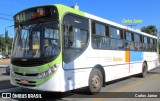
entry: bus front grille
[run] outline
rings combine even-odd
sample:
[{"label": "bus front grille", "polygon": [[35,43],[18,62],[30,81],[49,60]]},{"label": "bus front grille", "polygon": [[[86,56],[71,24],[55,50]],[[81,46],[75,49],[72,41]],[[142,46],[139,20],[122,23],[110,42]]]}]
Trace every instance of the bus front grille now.
[{"label": "bus front grille", "polygon": [[39,66],[45,64],[45,62],[41,61],[12,61],[12,64],[17,66],[28,67],[35,66]]},{"label": "bus front grille", "polygon": [[56,57],[57,57],[57,55],[55,56],[40,58],[29,58],[27,59],[23,58],[25,59],[19,58],[11,58],[11,64],[15,65],[16,66],[27,67],[40,66],[48,63],[54,60],[55,58]]},{"label": "bus front grille", "polygon": [[[35,74],[25,74],[25,76],[37,76],[39,74],[37,73]],[[21,73],[13,72],[18,75],[24,76],[23,73]]]},{"label": "bus front grille", "polygon": [[17,83],[17,84],[28,87],[35,87],[37,85],[25,84]]}]

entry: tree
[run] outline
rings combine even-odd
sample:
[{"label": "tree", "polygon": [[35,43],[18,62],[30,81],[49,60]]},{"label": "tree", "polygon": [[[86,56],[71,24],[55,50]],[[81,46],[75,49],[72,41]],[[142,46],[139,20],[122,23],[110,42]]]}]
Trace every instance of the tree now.
[{"label": "tree", "polygon": [[6,46],[5,41],[5,37],[4,39],[3,34],[0,34],[0,53],[3,53],[5,50],[5,44]]},{"label": "tree", "polygon": [[150,25],[148,26],[142,27],[141,30],[143,32],[148,33],[152,35],[155,35],[156,37],[157,33],[157,29],[155,25]]},{"label": "tree", "polygon": [[[11,53],[11,47],[12,47],[13,38],[10,38],[10,37],[5,38],[3,34],[0,34],[0,53],[2,53],[2,54],[10,54]],[[6,46],[8,46],[8,50],[6,51]],[[7,51],[8,51],[8,52]]]}]

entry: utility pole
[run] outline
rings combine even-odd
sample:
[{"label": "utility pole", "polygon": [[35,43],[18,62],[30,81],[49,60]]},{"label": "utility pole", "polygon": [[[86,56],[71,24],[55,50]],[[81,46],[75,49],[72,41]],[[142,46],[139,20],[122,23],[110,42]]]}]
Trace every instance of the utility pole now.
[{"label": "utility pole", "polygon": [[6,30],[5,33],[5,37],[6,49],[6,53],[8,56],[8,30]]},{"label": "utility pole", "polygon": [[10,26],[5,27],[5,38],[6,48],[6,52],[7,56],[9,52],[8,49],[8,40],[9,36],[8,38],[8,32],[7,28],[15,26],[13,25],[12,25]]},{"label": "utility pole", "polygon": [[3,35],[0,34],[0,53],[2,53],[3,45],[2,46],[3,40]]}]

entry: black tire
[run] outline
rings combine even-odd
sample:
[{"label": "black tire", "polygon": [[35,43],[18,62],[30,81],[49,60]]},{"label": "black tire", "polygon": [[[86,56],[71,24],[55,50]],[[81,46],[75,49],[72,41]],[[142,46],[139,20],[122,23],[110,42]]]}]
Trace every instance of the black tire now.
[{"label": "black tire", "polygon": [[102,74],[100,70],[96,68],[94,68],[91,73],[89,79],[89,93],[91,94],[95,94],[99,92],[100,92],[101,89],[103,84],[103,78]]},{"label": "black tire", "polygon": [[145,77],[148,71],[148,67],[146,62],[144,62],[142,66],[142,72],[140,76],[143,78]]}]

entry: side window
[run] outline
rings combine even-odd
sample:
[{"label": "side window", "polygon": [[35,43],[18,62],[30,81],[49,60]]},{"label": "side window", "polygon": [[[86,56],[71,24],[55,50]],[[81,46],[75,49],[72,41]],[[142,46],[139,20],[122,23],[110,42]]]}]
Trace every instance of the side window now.
[{"label": "side window", "polygon": [[118,29],[113,27],[110,27],[111,43],[111,48],[116,50],[120,50],[124,48],[123,39],[123,30]]},{"label": "side window", "polygon": [[[75,15],[68,14],[64,16],[63,23],[64,24],[63,27],[63,40],[64,38],[63,45],[64,50],[63,53],[63,61],[66,63],[68,63],[74,60],[78,57],[84,52],[88,45],[89,34],[88,33],[89,26],[88,19]],[[72,23],[73,22],[75,23]]]},{"label": "side window", "polygon": [[140,39],[139,44],[139,50],[143,50],[143,43],[142,45],[143,41],[143,36],[141,35],[140,34],[140,38],[139,41]]},{"label": "side window", "polygon": [[106,49],[110,48],[109,32],[109,27],[105,25],[98,23],[92,22],[92,47],[98,49]]},{"label": "side window", "polygon": [[151,38],[147,37],[147,44],[148,50],[146,51],[150,51],[150,39]]},{"label": "side window", "polygon": [[143,37],[144,36],[140,35],[140,43],[143,43]]},{"label": "side window", "polygon": [[130,32],[126,31],[125,34],[125,44],[124,42],[125,49],[130,50],[128,49],[133,50],[135,50],[134,41],[133,43],[134,39],[134,35],[133,37],[134,34]]},{"label": "side window", "polygon": [[96,32],[95,34],[101,36],[105,36],[105,26],[101,24],[95,24]]},{"label": "side window", "polygon": [[77,48],[84,49],[86,45],[87,41],[87,31],[83,30],[82,30],[78,28],[73,27],[73,29],[70,33],[69,35],[70,47],[75,48]]},{"label": "side window", "polygon": [[153,40],[154,39],[150,38],[150,50],[152,53],[153,49]]},{"label": "side window", "polygon": [[143,41],[143,50],[145,51],[149,51],[148,39],[145,35]]},{"label": "side window", "polygon": [[154,49],[156,53],[157,51],[157,39],[154,39],[154,46],[155,48]]},{"label": "side window", "polygon": [[134,38],[135,40],[133,41],[139,43],[140,41],[140,36],[138,34],[134,34]]},{"label": "side window", "polygon": [[110,27],[110,32],[111,38],[122,39],[123,39],[123,30],[118,29],[113,27]]},{"label": "side window", "polygon": [[120,39],[120,30],[116,29],[117,28],[110,27],[110,32],[111,38],[113,38]]},{"label": "side window", "polygon": [[134,38],[135,50],[139,51],[142,50],[142,36],[137,34],[134,34]]},{"label": "side window", "polygon": [[132,40],[130,40],[134,42],[135,38],[134,40],[134,33],[131,33],[131,36]]},{"label": "side window", "polygon": [[125,35],[126,37],[126,41],[132,41],[131,38],[131,33],[129,32],[124,33],[127,35]]},{"label": "side window", "polygon": [[144,36],[144,44],[147,44],[147,38],[148,37]]},{"label": "side window", "polygon": [[156,39],[153,39],[153,51],[156,52],[157,52],[157,43]]}]

